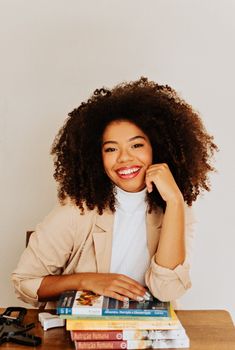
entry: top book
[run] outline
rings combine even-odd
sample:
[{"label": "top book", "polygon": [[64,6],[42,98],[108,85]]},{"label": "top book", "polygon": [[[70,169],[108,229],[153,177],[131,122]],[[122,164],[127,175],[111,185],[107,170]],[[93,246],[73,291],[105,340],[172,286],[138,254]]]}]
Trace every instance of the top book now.
[{"label": "top book", "polygon": [[162,302],[155,297],[151,296],[150,300],[140,302],[133,300],[123,302],[109,297],[101,296],[90,291],[77,291],[73,290],[62,293],[59,299],[57,306],[57,314],[66,315],[75,315],[87,317],[88,316],[142,316],[167,317],[171,317],[170,310],[170,302]]}]

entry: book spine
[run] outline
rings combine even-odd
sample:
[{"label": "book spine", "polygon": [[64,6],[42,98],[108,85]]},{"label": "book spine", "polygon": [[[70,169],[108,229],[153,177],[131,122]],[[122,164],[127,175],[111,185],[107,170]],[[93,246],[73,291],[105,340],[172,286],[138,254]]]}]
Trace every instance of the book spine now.
[{"label": "book spine", "polygon": [[71,308],[63,307],[57,307],[57,314],[62,315],[72,315],[72,310]]},{"label": "book spine", "polygon": [[66,315],[73,316],[92,317],[101,317],[101,309],[97,308],[87,308],[87,309],[71,307],[57,307],[57,314],[59,314],[61,316]]},{"label": "book spine", "polygon": [[74,320],[66,320],[66,329],[69,330],[120,330],[124,329],[131,330],[131,329],[136,330],[158,330],[177,329],[180,325],[179,321],[165,322],[159,322],[155,321],[151,322],[131,321],[119,321],[115,322],[111,321],[96,321],[86,322]]},{"label": "book spine", "polygon": [[61,314],[70,315],[72,314],[72,306],[74,302],[74,300],[76,296],[76,292],[74,291],[69,291],[62,294],[57,305],[57,314]]},{"label": "book spine", "polygon": [[78,349],[126,349],[127,347],[126,342],[124,341],[75,341],[75,348]]},{"label": "book spine", "polygon": [[93,342],[87,341],[75,341],[75,348],[78,349],[82,350],[89,349],[103,349],[146,349],[151,348],[152,344],[152,340],[132,340],[128,341],[91,341]]},{"label": "book spine", "polygon": [[76,316],[77,315],[86,317],[93,316],[101,316],[101,312],[103,317],[104,316],[111,316],[115,317],[122,316],[126,317],[130,316],[143,317],[169,317],[169,315],[168,310],[151,310],[125,309],[105,309],[101,310],[97,308],[91,309],[87,308],[87,309],[78,308],[66,307],[57,307],[57,314],[62,315],[72,315]]},{"label": "book spine", "polygon": [[178,340],[176,339],[183,340],[187,338],[186,332],[182,326],[182,329],[172,329],[159,331],[151,330],[120,330],[114,331],[110,330],[96,331],[71,331],[71,339],[79,341],[92,341],[121,340]]},{"label": "book spine", "polygon": [[72,340],[81,341],[98,341],[119,340],[123,340],[123,332],[121,331],[71,331],[71,336]]},{"label": "book spine", "polygon": [[[83,315],[73,315],[75,314],[70,315],[60,314],[60,318],[64,319],[77,320],[98,320],[96,321],[105,320],[110,320],[114,321],[119,320],[133,320],[133,317],[135,320],[148,321],[153,321],[154,318],[151,316],[148,317],[147,315],[146,317],[140,316],[136,316],[126,315],[125,317],[118,315],[114,316],[112,315],[108,316],[96,315],[87,315],[89,316]],[[170,321],[174,318],[171,317],[157,317],[157,321],[161,321],[165,322]]]},{"label": "book spine", "polygon": [[149,331],[145,330],[120,330],[115,331],[106,330],[102,331],[71,331],[71,336],[72,340],[86,341],[103,340],[144,340],[148,339]]},{"label": "book spine", "polygon": [[154,317],[169,317],[169,315],[168,310],[146,310],[136,309],[103,309],[102,311],[102,315],[105,316],[127,316]]}]

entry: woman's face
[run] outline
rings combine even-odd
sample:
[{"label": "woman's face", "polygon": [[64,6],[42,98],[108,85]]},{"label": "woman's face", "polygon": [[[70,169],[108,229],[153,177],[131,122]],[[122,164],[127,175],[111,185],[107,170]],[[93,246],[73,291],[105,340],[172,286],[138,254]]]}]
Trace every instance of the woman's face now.
[{"label": "woman's face", "polygon": [[142,190],[145,186],[145,174],[147,169],[152,163],[152,148],[149,140],[146,134],[134,124],[128,121],[114,121],[109,124],[104,131],[102,143],[102,156],[104,168],[106,173],[113,183],[125,191],[130,192],[137,192]]}]

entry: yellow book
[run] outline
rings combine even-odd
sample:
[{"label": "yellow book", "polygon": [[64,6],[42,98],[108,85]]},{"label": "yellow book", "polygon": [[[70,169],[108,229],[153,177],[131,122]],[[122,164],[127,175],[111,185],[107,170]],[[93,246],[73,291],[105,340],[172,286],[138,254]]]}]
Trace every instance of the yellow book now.
[{"label": "yellow book", "polygon": [[143,318],[136,318],[136,317],[125,319],[127,318],[109,319],[105,318],[105,319],[100,318],[98,319],[85,318],[69,319],[66,320],[66,329],[69,330],[111,330],[134,329],[161,330],[174,329],[178,329],[181,325],[179,320],[173,309],[171,309],[171,317],[165,319],[156,317]]}]

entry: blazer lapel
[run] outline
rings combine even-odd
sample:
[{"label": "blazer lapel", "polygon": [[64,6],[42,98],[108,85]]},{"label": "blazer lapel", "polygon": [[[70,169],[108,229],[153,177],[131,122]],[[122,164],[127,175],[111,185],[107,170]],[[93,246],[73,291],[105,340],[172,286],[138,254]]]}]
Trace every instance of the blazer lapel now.
[{"label": "blazer lapel", "polygon": [[[96,219],[95,225],[93,231],[93,239],[95,251],[95,256],[97,264],[97,271],[101,273],[106,273],[110,271],[110,267],[112,250],[113,225],[114,219],[114,215],[109,209],[105,209],[102,215],[97,214]],[[159,242],[162,220],[163,215],[161,211],[157,210],[152,212],[151,214],[147,213],[147,227],[146,225],[147,233],[147,243],[149,252],[151,258],[155,253]]]},{"label": "blazer lapel", "polygon": [[97,214],[96,221],[93,231],[93,239],[95,250],[95,254],[97,265],[97,269],[99,273],[106,273],[110,271],[110,267],[112,248],[112,236],[114,216],[112,212],[108,209],[103,212],[102,216]]}]

